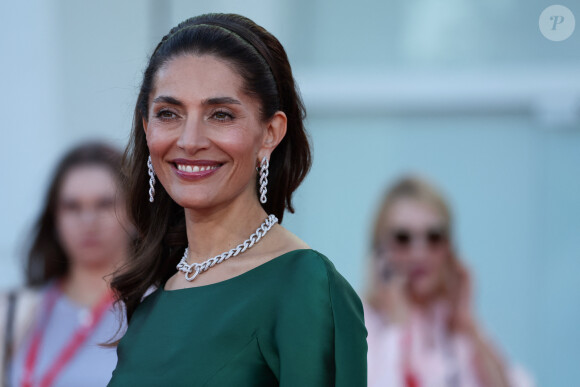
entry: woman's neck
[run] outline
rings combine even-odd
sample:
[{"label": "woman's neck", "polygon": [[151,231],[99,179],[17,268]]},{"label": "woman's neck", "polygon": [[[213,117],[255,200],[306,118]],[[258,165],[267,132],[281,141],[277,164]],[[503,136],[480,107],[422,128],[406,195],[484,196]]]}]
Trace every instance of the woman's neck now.
[{"label": "woman's neck", "polygon": [[73,301],[81,305],[90,307],[96,304],[105,294],[109,289],[109,285],[106,277],[114,271],[114,267],[107,265],[96,267],[90,267],[78,264],[72,264],[70,269],[63,281],[63,290],[64,294]]},{"label": "woman's neck", "polygon": [[430,324],[440,325],[445,323],[448,319],[450,311],[450,307],[449,303],[446,299],[442,298],[433,299],[430,303],[418,304],[414,304],[414,309],[417,316],[422,320]]},{"label": "woman's neck", "polygon": [[247,239],[265,219],[267,215],[257,200],[239,200],[226,206],[209,210],[200,210],[186,209],[185,213],[189,251],[189,262],[202,262],[210,258],[235,247]]}]

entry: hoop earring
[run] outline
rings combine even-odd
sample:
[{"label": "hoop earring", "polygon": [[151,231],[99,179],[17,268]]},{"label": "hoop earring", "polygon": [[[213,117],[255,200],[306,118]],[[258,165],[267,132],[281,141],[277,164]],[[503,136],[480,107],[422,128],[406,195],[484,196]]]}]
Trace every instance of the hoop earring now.
[{"label": "hoop earring", "polygon": [[260,164],[260,181],[259,179],[260,187],[260,202],[264,205],[267,201],[267,196],[266,198],[267,190],[267,186],[268,182],[267,178],[269,173],[268,169],[269,167],[269,161],[265,155]]},{"label": "hoop earring", "polygon": [[149,200],[150,202],[154,202],[155,190],[154,186],[156,181],[155,176],[155,172],[152,163],[150,154],[147,161],[148,173],[149,177],[150,175],[149,184]]}]

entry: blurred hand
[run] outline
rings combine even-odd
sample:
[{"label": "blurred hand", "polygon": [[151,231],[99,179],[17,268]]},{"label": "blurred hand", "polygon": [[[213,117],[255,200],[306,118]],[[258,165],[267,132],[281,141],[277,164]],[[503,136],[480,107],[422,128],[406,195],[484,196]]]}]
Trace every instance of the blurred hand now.
[{"label": "blurred hand", "polygon": [[389,323],[399,324],[403,324],[408,320],[410,306],[406,292],[406,287],[408,275],[408,271],[404,265],[397,264],[391,259],[386,251],[382,251],[380,255],[375,257],[375,268],[376,280],[375,299],[376,307],[380,309],[381,313]]},{"label": "blurred hand", "polygon": [[473,346],[475,366],[481,385],[488,386],[509,387],[510,385],[503,361],[496,351],[484,336],[473,314],[472,301],[473,288],[471,275],[465,265],[453,257],[452,270],[453,279],[450,297],[451,299],[451,314],[449,324],[452,331],[465,335],[471,342]]},{"label": "blurred hand", "polygon": [[458,260],[453,258],[450,270],[451,270],[450,292],[451,310],[449,325],[451,330],[457,332],[469,335],[477,334],[477,324],[473,312],[473,289],[471,276],[466,266]]}]

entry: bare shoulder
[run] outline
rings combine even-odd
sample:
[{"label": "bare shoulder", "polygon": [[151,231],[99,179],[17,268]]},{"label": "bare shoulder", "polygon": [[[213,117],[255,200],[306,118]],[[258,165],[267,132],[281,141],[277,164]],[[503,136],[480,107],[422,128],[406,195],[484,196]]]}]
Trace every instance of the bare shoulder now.
[{"label": "bare shoulder", "polygon": [[274,236],[277,240],[276,242],[278,243],[281,249],[286,249],[285,253],[286,252],[299,249],[309,249],[310,247],[307,243],[281,225],[277,225],[273,231],[275,232]]},{"label": "bare shoulder", "polygon": [[292,251],[304,249],[310,249],[310,246],[304,241],[281,225],[276,224],[264,238],[259,242],[259,246],[251,253],[247,257],[245,260],[245,269],[249,269],[253,268]]}]

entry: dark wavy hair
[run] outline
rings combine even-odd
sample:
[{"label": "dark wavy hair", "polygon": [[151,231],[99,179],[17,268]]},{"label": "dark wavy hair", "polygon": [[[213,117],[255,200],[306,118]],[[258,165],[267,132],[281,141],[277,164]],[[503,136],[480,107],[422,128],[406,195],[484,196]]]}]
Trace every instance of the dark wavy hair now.
[{"label": "dark wavy hair", "polygon": [[32,230],[32,242],[29,247],[26,258],[26,266],[25,270],[26,282],[28,286],[41,286],[52,280],[62,278],[69,272],[69,260],[60,242],[56,228],[56,213],[61,187],[67,173],[74,168],[91,165],[101,166],[109,170],[117,180],[117,186],[121,187],[121,180],[122,153],[111,145],[101,142],[87,142],[74,147],[65,154],[56,167],[48,188],[44,202],[44,206]]},{"label": "dark wavy hair", "polygon": [[311,165],[311,152],[308,138],[303,122],[306,114],[300,95],[295,83],[286,53],[279,41],[267,31],[246,17],[234,14],[207,14],[188,19],[172,29],[159,43],[152,54],[144,74],[134,112],[132,133],[125,154],[124,164],[128,197],[129,216],[137,228],[137,247],[127,263],[114,277],[112,284],[119,298],[125,305],[129,321],[147,289],[153,286],[160,286],[172,276],[187,244],[184,210],[167,193],[161,184],[157,184],[154,203],[148,201],[148,178],[146,165],[149,154],[142,120],[148,118],[149,100],[158,70],[170,60],[181,55],[211,55],[228,63],[242,77],[244,92],[259,101],[261,118],[268,121],[279,110],[287,115],[287,130],[286,135],[271,155],[269,172],[268,201],[263,207],[268,214],[275,214],[281,222],[286,209],[293,213],[292,195],[308,173]]}]

